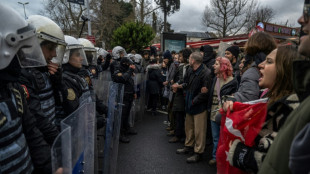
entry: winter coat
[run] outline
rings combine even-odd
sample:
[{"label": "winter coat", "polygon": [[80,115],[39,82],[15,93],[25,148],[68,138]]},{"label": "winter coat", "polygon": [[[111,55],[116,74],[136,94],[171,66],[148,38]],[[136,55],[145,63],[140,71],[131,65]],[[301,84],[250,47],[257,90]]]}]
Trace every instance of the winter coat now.
[{"label": "winter coat", "polygon": [[259,81],[258,81],[260,77],[259,70],[258,70],[256,65],[255,62],[253,62],[251,67],[247,70],[244,73],[241,77],[241,79],[238,91],[234,94],[234,98],[239,102],[245,102],[259,99],[260,89],[259,85]]},{"label": "winter coat", "polygon": [[[238,90],[238,82],[236,78],[233,78],[231,81],[226,84],[224,84],[220,90],[220,97],[222,100],[222,97],[226,95],[230,95],[234,93]],[[209,101],[207,105],[207,108],[208,112],[211,112],[212,100],[215,87],[216,88],[215,84],[216,85],[217,78],[214,78],[213,81],[212,85],[209,91],[208,101]]]},{"label": "winter coat", "polygon": [[161,74],[159,65],[155,64],[152,64],[148,66],[147,71],[148,73],[147,88],[148,89],[150,94],[159,94],[161,93],[161,89],[163,85],[163,82],[161,76],[162,76]]},{"label": "winter coat", "polygon": [[203,112],[208,108],[206,108],[207,102],[207,98],[208,94],[206,93],[201,93],[201,88],[203,87],[207,87],[211,84],[210,75],[211,71],[205,65],[201,64],[198,68],[198,69],[194,71],[191,67],[186,71],[186,75],[184,77],[184,82],[182,86],[185,91],[186,95],[185,96],[185,109],[186,113],[191,115],[195,115],[199,114]]},{"label": "winter coat", "polygon": [[56,89],[54,84],[51,80],[51,75],[49,75],[47,67],[36,67],[34,68],[26,68],[22,69],[22,73],[20,77],[19,76],[19,81],[21,84],[26,86],[29,94],[27,101],[28,106],[30,111],[34,116],[36,120],[36,125],[43,134],[46,141],[51,145],[52,145],[59,133],[56,126],[54,125],[55,119],[55,100],[56,92],[55,94]]},{"label": "winter coat", "polygon": [[310,121],[310,95],[309,97],[310,89],[310,73],[309,69],[310,65],[310,61],[306,60],[295,60],[293,64],[293,79],[294,89],[301,103],[300,103],[299,107],[294,110],[288,117],[282,128],[279,132],[268,152],[266,156],[260,169],[259,174],[287,174],[291,173],[289,166],[289,153],[293,140],[297,135]]},{"label": "winter coat", "polygon": [[309,173],[310,169],[310,165],[309,167],[310,161],[310,155],[309,157],[310,151],[309,145],[310,143],[310,123],[308,123],[296,136],[293,141],[290,151],[290,155],[289,159],[290,159],[289,163],[289,167],[293,174],[305,173]]},{"label": "winter coat", "polygon": [[[173,102],[172,111],[184,111],[185,109],[185,103],[184,90],[179,88],[175,94],[175,96]],[[189,65],[180,64],[180,66],[179,66],[175,76],[174,81],[178,83],[181,81],[183,81],[185,74],[186,71],[189,67]]]},{"label": "winter coat", "polygon": [[215,55],[212,47],[208,45],[204,45],[206,46],[203,46],[202,51],[204,52],[203,59],[203,64],[205,64],[211,71],[211,80],[213,80],[215,76],[214,71],[213,64],[214,66],[215,62],[216,55]]}]

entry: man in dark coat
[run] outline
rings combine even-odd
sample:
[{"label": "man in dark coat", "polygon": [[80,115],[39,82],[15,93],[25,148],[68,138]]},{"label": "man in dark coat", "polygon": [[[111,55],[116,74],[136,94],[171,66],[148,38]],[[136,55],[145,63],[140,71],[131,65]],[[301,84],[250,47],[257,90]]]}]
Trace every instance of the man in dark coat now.
[{"label": "man in dark coat", "polygon": [[[175,136],[169,140],[169,143],[175,143],[184,140],[185,136],[184,124],[185,122],[185,102],[184,93],[183,89],[177,89],[177,91],[174,91],[175,95],[173,102],[172,110],[174,115],[175,115],[176,125],[175,132]],[[192,52],[190,49],[186,49],[181,50],[179,54],[180,56],[179,58],[180,64],[177,70],[175,77],[173,81],[179,84],[183,83],[186,72],[189,67],[188,61],[189,57]]]},{"label": "man in dark coat", "polygon": [[188,153],[194,147],[194,155],[186,159],[188,163],[194,163],[200,161],[205,148],[206,140],[207,118],[207,93],[201,93],[201,88],[209,86],[210,80],[210,70],[203,63],[203,59],[201,53],[195,52],[191,54],[189,59],[190,69],[189,67],[184,78],[183,84],[177,84],[176,82],[172,87],[175,92],[178,88],[182,88],[186,91],[185,100],[185,109],[186,113],[185,126],[186,138],[185,143],[185,147],[177,150],[177,153],[180,154]]}]

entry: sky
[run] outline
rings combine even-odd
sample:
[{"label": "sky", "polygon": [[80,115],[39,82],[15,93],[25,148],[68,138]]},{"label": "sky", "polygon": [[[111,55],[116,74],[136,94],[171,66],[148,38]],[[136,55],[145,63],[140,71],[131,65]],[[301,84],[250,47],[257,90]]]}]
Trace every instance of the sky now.
[{"label": "sky", "polygon": [[[201,31],[205,32],[206,28],[201,24],[201,20],[205,7],[209,4],[210,0],[181,0],[181,6],[179,11],[173,14],[168,17],[168,22],[172,24],[172,29],[176,31],[176,32],[181,31]],[[284,23],[288,20],[292,26],[298,27],[297,19],[299,18],[302,13],[302,11],[304,0],[257,0],[260,6],[268,6],[274,9],[275,13],[275,18],[271,21],[274,23]],[[7,4],[15,9],[24,17],[24,11],[23,6],[17,2],[23,2],[21,3],[30,2],[25,7],[27,16],[37,14],[43,9],[43,3],[49,0],[1,0],[1,3]]]}]

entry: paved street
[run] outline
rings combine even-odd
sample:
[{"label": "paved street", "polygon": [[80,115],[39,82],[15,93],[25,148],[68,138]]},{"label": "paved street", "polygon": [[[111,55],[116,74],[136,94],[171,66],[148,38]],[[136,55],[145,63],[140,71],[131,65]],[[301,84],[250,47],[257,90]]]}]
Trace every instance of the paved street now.
[{"label": "paved street", "polygon": [[182,143],[170,144],[168,141],[170,137],[167,136],[166,125],[162,123],[167,119],[167,115],[161,115],[153,116],[149,114],[146,114],[142,121],[137,122],[135,127],[138,131],[138,135],[130,136],[131,142],[127,144],[120,143],[119,147],[118,160],[117,173],[120,174],[185,174],[189,173],[202,174],[216,174],[216,167],[211,167],[207,164],[211,157],[211,152],[212,146],[206,146],[206,151],[203,156],[203,160],[196,164],[187,164],[186,159],[189,155],[182,155],[176,154],[176,149],[184,147]]}]

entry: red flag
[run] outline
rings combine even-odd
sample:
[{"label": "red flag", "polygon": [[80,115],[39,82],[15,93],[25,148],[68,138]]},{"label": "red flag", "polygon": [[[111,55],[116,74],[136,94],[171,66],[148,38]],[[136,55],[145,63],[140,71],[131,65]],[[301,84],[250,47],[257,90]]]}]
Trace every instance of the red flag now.
[{"label": "red flag", "polygon": [[251,147],[255,144],[254,140],[260,131],[265,120],[267,111],[267,103],[261,103],[250,105],[252,104],[247,104],[236,102],[234,102],[233,108],[234,112],[230,113],[229,110],[226,115],[223,111],[221,111],[222,117],[221,124],[220,137],[216,156],[217,162],[217,174],[241,174],[246,172],[234,167],[230,166],[227,156],[229,151],[229,144],[233,142],[236,139],[238,139],[246,145]]}]

